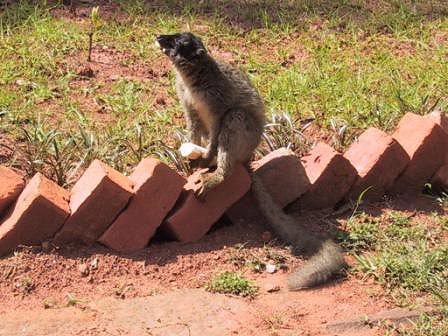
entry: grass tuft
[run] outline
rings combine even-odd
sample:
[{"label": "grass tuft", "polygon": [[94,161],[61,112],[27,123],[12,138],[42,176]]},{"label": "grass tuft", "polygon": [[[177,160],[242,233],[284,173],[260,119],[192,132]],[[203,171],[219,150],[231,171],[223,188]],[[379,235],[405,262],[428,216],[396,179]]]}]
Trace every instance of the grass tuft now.
[{"label": "grass tuft", "polygon": [[353,216],[348,223],[348,232],[344,241],[345,246],[352,250],[358,263],[355,269],[359,272],[365,273],[373,277],[388,290],[398,290],[403,298],[416,293],[433,294],[436,301],[446,296],[448,292],[447,274],[448,256],[448,246],[443,238],[447,231],[443,224],[447,217],[439,214],[432,214],[436,220],[434,225],[429,225],[397,212],[391,212],[381,221],[363,213]]},{"label": "grass tuft", "polygon": [[234,272],[230,272],[226,271],[211,280],[209,284],[206,287],[207,290],[214,293],[230,294],[237,295],[245,297],[251,297],[255,296],[259,289],[250,281],[246,279],[242,276]]}]

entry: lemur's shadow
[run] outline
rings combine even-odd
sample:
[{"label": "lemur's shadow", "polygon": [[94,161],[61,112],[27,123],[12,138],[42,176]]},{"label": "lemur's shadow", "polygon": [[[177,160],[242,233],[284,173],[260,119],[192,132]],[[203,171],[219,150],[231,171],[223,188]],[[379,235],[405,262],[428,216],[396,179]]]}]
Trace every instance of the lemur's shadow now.
[{"label": "lemur's shadow", "polygon": [[[144,261],[146,265],[155,265],[162,266],[177,261],[179,255],[192,255],[220,250],[226,247],[236,246],[238,244],[244,244],[245,247],[262,247],[266,244],[261,238],[263,233],[266,229],[263,226],[256,223],[244,223],[232,224],[224,215],[214,226],[207,235],[197,242],[183,243],[172,240],[159,230],[151,240],[149,245],[143,250],[133,253],[119,253],[99,244],[89,247],[81,245],[70,245],[62,246],[52,252],[67,258],[73,259],[86,258],[96,254],[111,255],[115,255],[119,257],[136,261]],[[281,244],[274,241],[272,244]]]}]

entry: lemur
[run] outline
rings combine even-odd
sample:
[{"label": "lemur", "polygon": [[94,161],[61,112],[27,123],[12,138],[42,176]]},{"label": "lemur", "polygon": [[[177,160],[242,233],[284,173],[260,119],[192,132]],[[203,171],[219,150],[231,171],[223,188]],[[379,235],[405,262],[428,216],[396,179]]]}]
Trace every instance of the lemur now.
[{"label": "lemur", "polygon": [[[261,141],[265,123],[265,110],[263,101],[245,73],[226,63],[216,60],[209,54],[201,40],[190,32],[170,35],[159,35],[156,40],[162,51],[172,61],[176,74],[176,90],[184,111],[191,142],[198,145],[206,145],[207,153],[195,163],[200,167],[210,167],[215,158],[218,165],[213,172],[200,175],[195,195],[201,200],[212,189],[232,174],[234,166],[239,163],[247,166],[253,155],[254,151]],[[261,180],[252,174],[252,191],[258,201],[260,209],[272,230],[278,234],[282,240],[294,246],[296,252],[303,251],[313,255],[304,266],[288,276],[288,286],[292,290],[310,287],[326,282],[334,273],[342,269],[345,264],[340,248],[331,240],[321,241],[290,216],[285,213],[272,199],[270,195],[265,189]]]}]

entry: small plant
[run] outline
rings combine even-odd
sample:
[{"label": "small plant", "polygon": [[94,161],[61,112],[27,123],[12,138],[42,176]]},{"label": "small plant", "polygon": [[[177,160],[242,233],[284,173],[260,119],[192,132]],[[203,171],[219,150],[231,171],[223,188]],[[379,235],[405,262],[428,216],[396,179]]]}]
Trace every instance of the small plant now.
[{"label": "small plant", "polygon": [[75,306],[79,304],[83,303],[83,300],[77,298],[74,294],[70,293],[68,293],[67,296],[67,306]]},{"label": "small plant", "polygon": [[98,31],[101,26],[101,22],[99,12],[99,7],[98,6],[94,7],[93,7],[91,12],[90,19],[90,28],[88,33],[89,41],[88,57],[86,61],[91,62],[91,58],[93,41],[93,36],[96,31]]},{"label": "small plant", "polygon": [[232,272],[227,271],[222,273],[216,277],[207,285],[206,290],[215,293],[231,294],[246,297],[253,297],[258,292],[258,288],[250,281],[245,278],[239,274]]},{"label": "small plant", "polygon": [[27,171],[28,175],[32,175],[39,171],[62,186],[67,186],[71,181],[71,177],[75,175],[80,166],[83,162],[80,158],[87,148],[80,148],[85,146],[80,135],[64,133],[56,128],[47,126],[46,121],[39,118],[27,127],[22,129],[22,145],[18,146],[17,153],[22,159],[23,168]]},{"label": "small plant", "polygon": [[236,244],[233,246],[233,250],[230,256],[227,261],[237,267],[242,267],[246,264],[248,256],[246,252],[245,247],[247,243],[238,243],[240,244]]},{"label": "small plant", "polygon": [[448,190],[439,187],[435,187],[430,183],[426,183],[424,187],[424,191],[429,197],[434,198],[437,203],[442,207],[446,207],[448,204]]},{"label": "small plant", "polygon": [[350,138],[351,140],[351,135],[349,131],[349,127],[347,123],[345,121],[336,119],[337,118],[331,118],[330,121],[330,128],[333,132],[332,141],[335,148],[336,149],[340,151],[344,151],[344,148],[348,145]]},{"label": "small plant", "polygon": [[118,298],[124,299],[126,296],[126,292],[132,289],[132,285],[131,285],[124,283],[123,284],[115,286],[115,287],[113,291],[115,296]]},{"label": "small plant", "polygon": [[309,140],[304,136],[303,131],[312,123],[312,119],[305,120],[299,123],[300,127],[296,125],[298,124],[292,120],[290,115],[287,113],[278,114],[273,112],[271,121],[265,125],[265,130],[263,134],[263,139],[269,150],[264,149],[263,146],[258,150],[261,155],[265,155],[269,152],[284,147],[290,149],[299,154],[304,154],[308,151],[311,144]]},{"label": "small plant", "polygon": [[49,309],[58,307],[57,306],[57,301],[56,303],[55,299],[51,298],[48,298],[43,301],[44,310],[45,309]]},{"label": "small plant", "polygon": [[413,215],[407,216],[406,216],[396,211],[391,211],[388,215],[388,220],[391,221],[391,224],[398,227],[402,228],[407,227],[410,223],[410,219],[412,216]]},{"label": "small plant", "polygon": [[162,140],[153,145],[153,151],[161,160],[172,164],[177,170],[185,175],[191,174],[192,170],[187,159],[181,156],[179,149],[181,143],[189,142],[186,134],[180,131],[176,131],[176,141],[174,146],[165,144]]},{"label": "small plant", "polygon": [[266,263],[262,261],[259,259],[255,259],[253,260],[248,262],[247,265],[254,273],[262,273],[266,268]]},{"label": "small plant", "polygon": [[35,289],[35,285],[32,279],[28,277],[25,277],[21,279],[20,285],[22,289],[24,294],[28,294]]},{"label": "small plant", "polygon": [[292,329],[292,327],[288,325],[284,315],[282,312],[278,312],[271,315],[263,317],[262,321],[266,328],[274,332],[278,330],[285,329]]},{"label": "small plant", "polygon": [[442,191],[440,196],[436,199],[439,204],[443,207],[447,207],[448,205],[448,191],[444,192],[445,191]]},{"label": "small plant", "polygon": [[373,247],[377,240],[379,229],[379,222],[375,219],[370,218],[370,217],[363,213],[358,214],[353,216],[349,219],[347,223],[348,227],[348,234],[344,241],[344,245],[349,248],[353,249],[356,251]]}]

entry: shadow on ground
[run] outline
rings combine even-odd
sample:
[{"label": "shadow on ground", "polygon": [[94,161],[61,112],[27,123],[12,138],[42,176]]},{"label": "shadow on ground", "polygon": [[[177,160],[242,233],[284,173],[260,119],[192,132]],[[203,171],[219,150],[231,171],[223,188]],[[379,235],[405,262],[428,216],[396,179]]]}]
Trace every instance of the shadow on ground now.
[{"label": "shadow on ground", "polygon": [[[183,243],[172,241],[159,232],[153,239],[148,248],[136,253],[126,254],[114,252],[107,248],[98,244],[92,247],[70,245],[53,252],[67,258],[78,259],[87,258],[95,254],[115,255],[121,258],[137,261],[144,261],[146,265],[154,265],[163,266],[176,261],[178,257],[201,253],[207,253],[242,244],[247,248],[261,248],[267,245],[282,247],[282,243],[275,238],[268,243],[263,238],[263,234],[267,229],[263,222],[255,223],[243,223],[233,224],[224,216],[202,240],[192,243]],[[356,210],[379,218],[384,212],[397,211],[403,211],[413,214],[419,213],[426,214],[438,213],[444,215],[444,210],[431,196],[423,195],[404,196],[398,199],[362,205]],[[336,237],[341,235],[340,221],[347,221],[353,214],[353,208],[345,207],[346,211],[316,211],[303,213],[295,212],[291,214],[301,225],[324,241],[328,237]]]},{"label": "shadow on ground", "polygon": [[426,1],[421,0],[413,1],[382,1],[372,0],[368,1],[324,0],[311,1],[307,0],[291,0],[287,1],[261,0],[232,1],[220,0],[202,0],[198,1],[188,0],[173,1],[157,0],[144,1],[138,0],[122,1],[104,0],[98,1],[86,0],[41,1],[18,1],[8,0],[4,2],[5,13],[4,24],[18,25],[35,13],[34,8],[46,9],[65,8],[75,15],[87,16],[88,12],[83,9],[98,5],[110,20],[127,13],[130,17],[141,16],[152,16],[156,14],[163,14],[186,17],[193,16],[199,18],[212,19],[225,22],[235,28],[246,30],[261,28],[267,28],[275,24],[282,26],[303,26],[310,20],[333,20],[339,29],[344,29],[347,24],[356,23],[370,30],[392,31],[399,26],[434,20],[448,15],[448,2],[444,0]]}]

